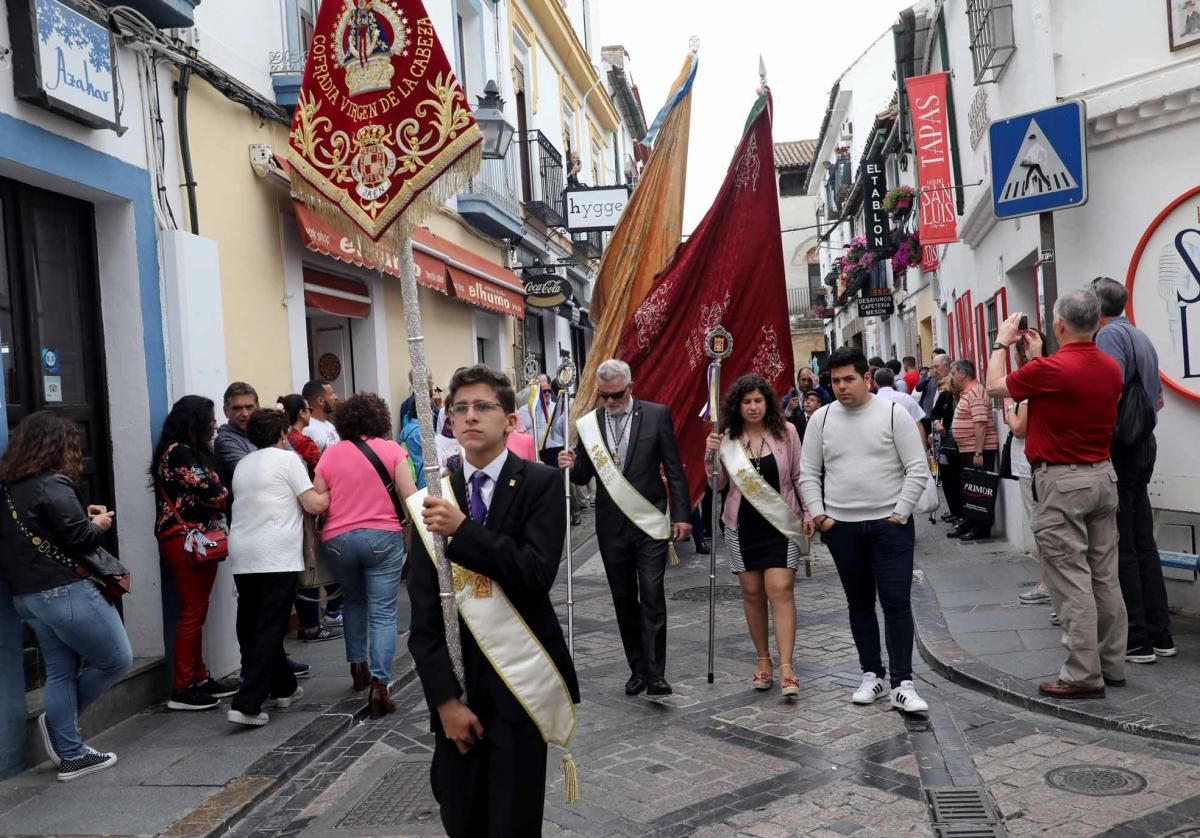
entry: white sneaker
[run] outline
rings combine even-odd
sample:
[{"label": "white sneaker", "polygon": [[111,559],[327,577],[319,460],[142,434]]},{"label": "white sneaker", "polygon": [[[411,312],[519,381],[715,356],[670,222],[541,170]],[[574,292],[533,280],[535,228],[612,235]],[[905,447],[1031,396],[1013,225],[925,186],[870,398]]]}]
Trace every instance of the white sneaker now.
[{"label": "white sneaker", "polygon": [[278,697],[271,699],[278,709],[286,709],[303,697],[304,691],[302,687],[298,685],[295,690],[290,696]]},{"label": "white sneaker", "polygon": [[890,703],[892,707],[907,713],[924,712],[928,710],[928,704],[917,693],[912,680],[906,680],[901,682],[900,686],[892,690],[890,696]]},{"label": "white sneaker", "polygon": [[244,726],[256,727],[265,725],[269,722],[269,717],[267,713],[261,712],[256,715],[245,714],[234,709],[230,709],[227,713],[227,720],[232,723]]},{"label": "white sneaker", "polygon": [[886,688],[882,679],[872,672],[864,672],[861,685],[852,695],[852,702],[859,705],[869,705],[885,694]]}]

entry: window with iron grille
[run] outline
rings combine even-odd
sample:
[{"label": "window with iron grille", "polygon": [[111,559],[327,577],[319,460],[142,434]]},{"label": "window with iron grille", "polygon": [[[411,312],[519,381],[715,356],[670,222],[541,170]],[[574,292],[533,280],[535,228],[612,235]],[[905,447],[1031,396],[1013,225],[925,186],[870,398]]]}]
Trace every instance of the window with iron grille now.
[{"label": "window with iron grille", "polygon": [[967,7],[970,35],[970,44],[976,85],[998,82],[1009,63],[1015,50],[1015,44],[1013,31],[1012,0],[968,0]]}]

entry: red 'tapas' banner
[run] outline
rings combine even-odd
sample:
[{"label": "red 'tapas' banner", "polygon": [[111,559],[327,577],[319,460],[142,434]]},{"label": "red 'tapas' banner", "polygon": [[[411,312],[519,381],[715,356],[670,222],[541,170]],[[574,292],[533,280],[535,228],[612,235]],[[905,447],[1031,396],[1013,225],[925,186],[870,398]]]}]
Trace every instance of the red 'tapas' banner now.
[{"label": "red 'tapas' banner", "polygon": [[340,229],[352,228],[359,249],[373,252],[372,244],[388,237],[392,252],[400,251],[400,242],[427,213],[450,196],[480,167],[482,137],[421,0],[325,0],[319,10],[292,129],[288,160],[293,170],[292,186],[309,207]]},{"label": "red 'tapas' banner", "polygon": [[773,154],[771,100],[766,93],[757,100],[722,187],[707,214],[657,278],[621,340],[618,356],[631,365],[636,392],[644,397],[667,404],[671,411],[693,503],[703,495],[707,477],[704,464],[704,442],[712,426],[698,415],[708,400],[706,331],[721,324],[733,335],[734,353],[722,365],[722,391],[727,390],[738,377],[751,371],[760,373],[781,397],[792,385],[793,368],[780,223]]},{"label": "red 'tapas' banner", "polygon": [[907,78],[905,82],[910,107],[917,158],[917,171],[920,188],[919,214],[921,243],[925,246],[957,242],[955,199],[952,185],[947,110],[947,73],[940,72],[927,75]]}]

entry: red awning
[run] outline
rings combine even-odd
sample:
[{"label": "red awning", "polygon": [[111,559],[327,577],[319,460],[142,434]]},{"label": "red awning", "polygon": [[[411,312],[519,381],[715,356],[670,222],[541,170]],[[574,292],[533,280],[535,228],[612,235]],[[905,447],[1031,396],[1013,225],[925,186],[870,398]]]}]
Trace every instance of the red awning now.
[{"label": "red awning", "polygon": [[[524,319],[524,289],[518,277],[512,272],[423,228],[415,228],[413,236],[413,253],[417,280],[420,284],[483,309]],[[315,213],[300,201],[293,201],[298,226],[303,243],[309,249],[346,263],[362,267],[369,267],[350,238],[337,234]],[[386,273],[399,277],[400,269],[398,254],[387,257],[384,268]]]},{"label": "red awning", "polygon": [[332,275],[305,265],[303,271],[305,306],[341,317],[368,318],[371,311],[371,300],[368,287],[362,281]]},{"label": "red awning", "polygon": [[520,319],[524,318],[524,289],[520,280],[513,272],[423,228],[416,228],[413,233],[414,260],[422,255],[441,262],[452,283],[452,296],[477,307]]}]

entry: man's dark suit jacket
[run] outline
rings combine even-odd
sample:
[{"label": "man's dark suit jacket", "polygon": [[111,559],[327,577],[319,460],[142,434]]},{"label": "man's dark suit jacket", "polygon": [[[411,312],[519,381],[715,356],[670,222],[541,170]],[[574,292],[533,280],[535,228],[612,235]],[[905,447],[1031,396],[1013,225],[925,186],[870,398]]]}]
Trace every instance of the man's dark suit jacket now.
[{"label": "man's dark suit jacket", "polygon": [[[484,575],[498,583],[552,659],[576,703],[580,700],[577,678],[564,636],[549,594],[560,565],[566,530],[566,515],[561,473],[543,464],[525,461],[509,452],[496,485],[484,525],[466,518],[446,548],[449,561]],[[436,733],[442,730],[436,708],[450,698],[459,697],[463,692],[453,673],[446,643],[436,570],[419,535],[412,539],[408,585],[411,604],[409,647],[432,714],[431,727]],[[494,713],[515,721],[529,718],[483,654],[460,617],[460,632],[468,697],[473,712],[484,718]],[[460,509],[468,509],[464,476],[461,470],[449,478]]]},{"label": "man's dark suit jacket", "polygon": [[[640,494],[662,511],[667,512],[667,491],[664,487],[660,469],[666,474],[669,489],[671,520],[676,523],[688,523],[692,520],[686,480],[670,413],[665,405],[633,399],[627,454],[621,465],[623,475]],[[597,530],[614,534],[625,520],[625,516],[609,495],[602,481],[597,480]],[[579,442],[576,448],[575,466],[571,471],[571,481],[577,484],[585,484],[597,474],[583,444]],[[608,443],[608,429],[603,406],[598,411],[598,422],[602,438]]]}]

